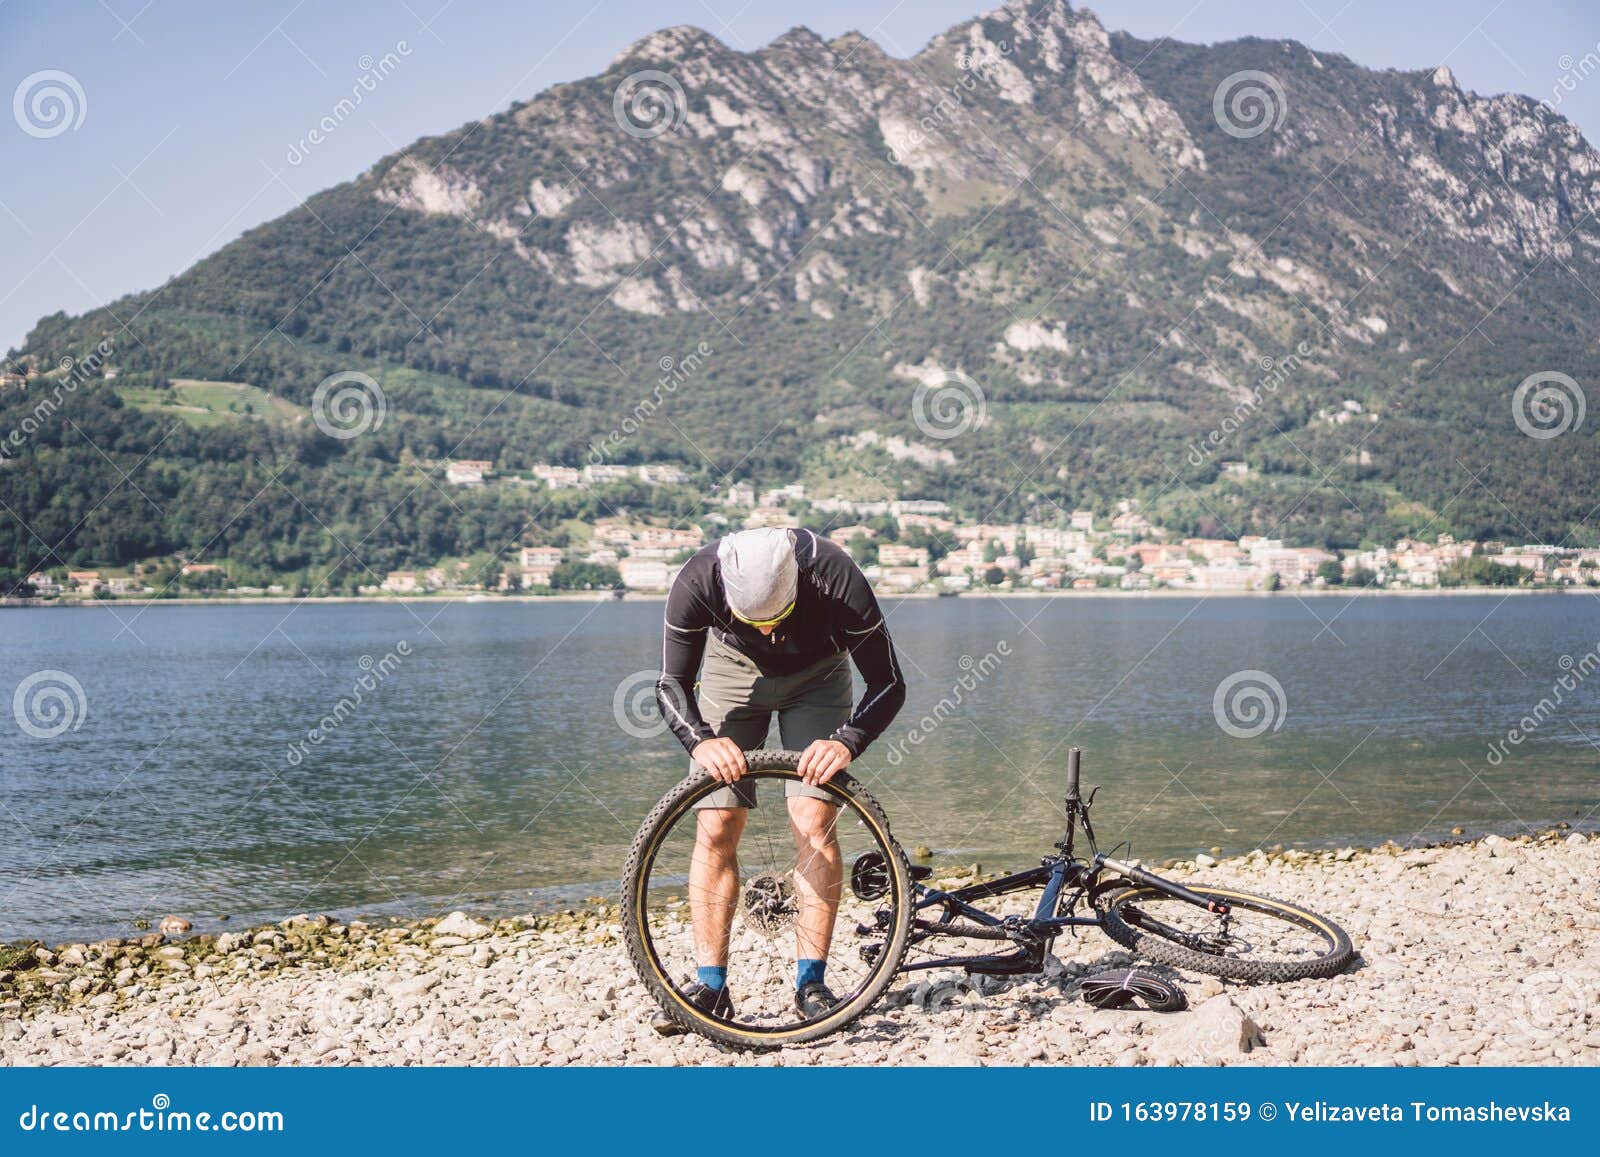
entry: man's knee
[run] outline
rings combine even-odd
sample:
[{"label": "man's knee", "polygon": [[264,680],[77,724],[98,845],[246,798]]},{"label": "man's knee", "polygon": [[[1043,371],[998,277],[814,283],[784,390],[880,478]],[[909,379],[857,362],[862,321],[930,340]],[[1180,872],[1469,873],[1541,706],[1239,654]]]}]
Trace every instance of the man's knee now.
[{"label": "man's knee", "polygon": [[806,796],[792,796],[787,801],[792,827],[797,838],[815,846],[835,842],[839,808],[829,801]]},{"label": "man's knee", "polygon": [[742,808],[703,808],[697,812],[697,840],[703,846],[715,852],[732,852],[736,847],[745,825],[748,811]]}]

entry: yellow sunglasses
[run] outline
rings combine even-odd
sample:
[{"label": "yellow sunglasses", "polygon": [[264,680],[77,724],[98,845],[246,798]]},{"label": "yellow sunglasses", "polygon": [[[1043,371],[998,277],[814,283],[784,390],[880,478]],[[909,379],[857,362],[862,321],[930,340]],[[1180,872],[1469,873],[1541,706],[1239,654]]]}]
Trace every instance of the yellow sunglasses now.
[{"label": "yellow sunglasses", "polygon": [[737,619],[747,625],[758,628],[773,627],[785,620],[795,609],[796,602],[792,600],[779,614],[772,618],[760,620],[749,619],[739,614],[730,607],[730,613]]}]

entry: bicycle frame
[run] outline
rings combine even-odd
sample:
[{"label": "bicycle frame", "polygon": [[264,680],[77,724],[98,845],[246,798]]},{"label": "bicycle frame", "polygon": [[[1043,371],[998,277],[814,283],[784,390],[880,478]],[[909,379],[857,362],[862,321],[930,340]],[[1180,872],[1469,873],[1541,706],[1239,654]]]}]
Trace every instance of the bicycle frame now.
[{"label": "bicycle frame", "polygon": [[[963,966],[970,973],[1009,975],[1039,972],[1054,940],[1064,929],[1102,926],[1102,919],[1094,902],[1102,891],[1130,882],[1158,890],[1226,917],[1229,906],[1099,852],[1089,815],[1095,792],[1085,798],[1080,792],[1081,750],[1075,746],[1068,752],[1068,790],[1065,798],[1066,830],[1055,855],[1045,857],[1037,867],[949,891],[916,882],[910,947],[938,937],[1007,941],[1018,946],[1010,952],[947,957],[902,964],[901,972]],[[1032,916],[997,917],[975,906],[975,902],[1038,888],[1043,890]],[[1091,859],[1085,860],[1075,854],[1076,835],[1080,827],[1091,848]],[[1076,908],[1086,897],[1090,902],[1091,915],[1075,915]],[[944,911],[937,921],[924,918],[919,914],[938,907]],[[971,923],[954,923],[958,917]]]}]

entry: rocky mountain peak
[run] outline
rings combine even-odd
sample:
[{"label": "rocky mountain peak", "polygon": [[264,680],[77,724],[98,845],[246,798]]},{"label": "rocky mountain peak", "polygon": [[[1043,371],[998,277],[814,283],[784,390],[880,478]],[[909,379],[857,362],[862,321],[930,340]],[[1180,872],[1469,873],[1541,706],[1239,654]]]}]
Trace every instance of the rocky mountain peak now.
[{"label": "rocky mountain peak", "polygon": [[[715,370],[674,404],[698,407],[712,442],[760,444],[776,414],[821,415],[802,438],[765,442],[798,463],[817,444],[841,455],[874,454],[875,470],[926,469],[918,486],[981,487],[1010,468],[1015,449],[1084,436],[1117,477],[1168,478],[1173,443],[1213,426],[1255,390],[1263,366],[1301,349],[1295,405],[1228,447],[1228,457],[1287,475],[1303,467],[1271,440],[1280,427],[1312,452],[1324,434],[1313,415],[1352,399],[1377,426],[1342,494],[1381,474],[1374,510],[1395,508],[1394,491],[1444,507],[1423,459],[1449,460],[1456,434],[1416,413],[1484,416],[1486,401],[1430,374],[1481,382],[1515,373],[1512,357],[1576,366],[1600,333],[1590,286],[1600,284],[1600,158],[1571,123],[1526,97],[1465,92],[1450,71],[1382,72],[1287,41],[1249,39],[1213,46],[1137,40],[1060,0],[1011,0],[899,60],[858,32],[827,41],[801,27],[747,53],[694,26],[667,28],[631,44],[604,75],[556,87],[487,120],[416,144],[194,267],[145,303],[113,310],[168,326],[175,354],[153,339],[125,352],[125,369],[234,380],[236,373],[293,392],[299,358],[330,373],[355,356],[461,385],[534,391],[539,420],[569,431],[638,398],[638,376],[686,343],[716,338]],[[990,425],[935,452],[879,453],[882,446],[921,446],[903,410],[910,366],[925,379],[959,372],[984,385]],[[41,325],[39,358],[70,354],[116,322],[109,314]],[[1530,526],[1556,499],[1536,487],[1506,495]],[[217,364],[191,364],[190,351],[239,332]],[[1052,502],[1086,498],[1052,463]],[[278,356],[258,331],[282,325],[296,352]],[[1270,486],[1249,496],[1250,518],[1280,506]],[[480,450],[483,457],[528,441],[518,432]],[[842,435],[879,430],[876,450]],[[1373,515],[1337,514],[1356,534]]]},{"label": "rocky mountain peak", "polygon": [[787,30],[773,41],[768,48],[793,51],[807,54],[828,51],[828,45],[826,41],[807,26],[797,25]]},{"label": "rocky mountain peak", "polygon": [[612,71],[631,61],[642,60],[673,62],[725,55],[734,51],[710,32],[693,25],[678,25],[652,32],[632,43],[614,58],[610,67]]}]

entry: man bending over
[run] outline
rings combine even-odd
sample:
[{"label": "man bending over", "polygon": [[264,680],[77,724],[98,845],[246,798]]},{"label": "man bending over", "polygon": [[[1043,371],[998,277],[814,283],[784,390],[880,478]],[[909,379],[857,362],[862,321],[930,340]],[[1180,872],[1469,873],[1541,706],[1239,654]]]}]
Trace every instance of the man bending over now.
[{"label": "man bending over", "polygon": [[[835,829],[836,806],[821,786],[850,764],[887,726],[905,701],[905,685],[883,616],[866,578],[845,550],[809,531],[768,528],[737,532],[699,550],[683,567],[668,595],[658,699],[664,717],[698,766],[724,785],[697,805],[696,844],[689,881],[698,976],[685,996],[703,1010],[730,1020],[735,1009],[728,987],[728,948],[739,888],[737,850],[749,809],[758,806],[754,782],[741,782],[747,769],[743,751],[764,746],[772,714],[777,713],[783,747],[804,752],[797,769],[803,782],[788,782],[785,801],[798,855],[795,880],[800,909],[796,923],[796,1007],[809,1019],[839,1003],[825,983],[825,970],[843,886],[843,863]],[[853,708],[849,655],[867,684],[860,703]]]}]

